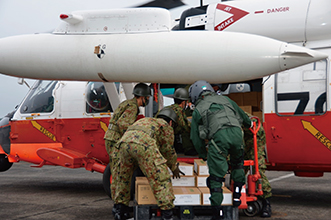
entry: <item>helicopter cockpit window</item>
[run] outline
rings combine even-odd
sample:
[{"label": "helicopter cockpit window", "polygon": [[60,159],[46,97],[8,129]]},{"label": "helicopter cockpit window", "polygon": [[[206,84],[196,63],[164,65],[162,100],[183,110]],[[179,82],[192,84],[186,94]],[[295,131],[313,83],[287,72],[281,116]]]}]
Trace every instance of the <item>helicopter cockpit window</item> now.
[{"label": "helicopter cockpit window", "polygon": [[38,80],[33,86],[29,92],[28,95],[19,111],[23,114],[26,113],[47,113],[52,112],[54,108],[54,104],[53,89],[54,89],[56,84],[57,84],[57,81],[48,81]]},{"label": "helicopter cockpit window", "polygon": [[86,112],[89,113],[111,112],[113,111],[107,95],[106,91],[102,82],[89,82],[87,86],[85,95],[86,105]]}]

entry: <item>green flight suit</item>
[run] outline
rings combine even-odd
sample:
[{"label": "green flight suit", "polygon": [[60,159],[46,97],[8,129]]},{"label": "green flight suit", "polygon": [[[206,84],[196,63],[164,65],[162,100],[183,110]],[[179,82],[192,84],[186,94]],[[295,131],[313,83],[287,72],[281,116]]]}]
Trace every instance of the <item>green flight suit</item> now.
[{"label": "green flight suit", "polygon": [[[191,134],[190,136],[200,158],[207,159],[210,175],[219,178],[223,178],[226,174],[228,170],[227,155],[230,154],[230,161],[232,169],[231,176],[234,182],[245,184],[245,176],[244,169],[240,167],[243,166],[243,132],[240,126],[242,124],[246,127],[251,127],[251,121],[245,113],[235,102],[224,96],[218,95],[213,92],[203,92],[196,102],[196,108],[193,113],[191,127]],[[213,192],[210,197],[211,205],[214,206],[220,206],[223,200],[223,192]],[[199,110],[203,109],[200,105],[208,110],[208,115],[217,120],[212,121],[208,121],[208,116],[200,114]],[[210,180],[210,188],[222,188],[222,182]],[[206,137],[201,139],[202,128],[205,128]],[[208,154],[206,148],[205,139],[208,139]],[[219,103],[212,102],[217,99]]]}]

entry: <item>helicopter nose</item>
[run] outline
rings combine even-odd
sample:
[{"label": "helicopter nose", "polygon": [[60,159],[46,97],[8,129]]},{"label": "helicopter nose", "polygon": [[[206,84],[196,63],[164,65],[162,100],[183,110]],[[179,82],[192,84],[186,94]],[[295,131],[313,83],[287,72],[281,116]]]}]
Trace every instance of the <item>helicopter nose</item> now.
[{"label": "helicopter nose", "polygon": [[8,154],[10,153],[10,143],[11,145],[10,139],[10,135],[11,127],[9,122],[12,117],[14,113],[14,112],[8,114],[0,120],[0,146],[5,153]]}]

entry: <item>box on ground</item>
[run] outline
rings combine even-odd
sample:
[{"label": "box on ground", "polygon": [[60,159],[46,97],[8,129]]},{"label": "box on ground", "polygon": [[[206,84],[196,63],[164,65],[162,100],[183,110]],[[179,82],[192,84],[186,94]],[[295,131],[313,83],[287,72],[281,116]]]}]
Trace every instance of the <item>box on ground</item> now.
[{"label": "box on ground", "polygon": [[173,187],[174,192],[175,196],[174,205],[201,205],[201,191],[196,187]]},{"label": "box on ground", "polygon": [[194,162],[194,170],[197,174],[197,175],[201,176],[202,175],[209,175],[209,170],[207,164],[207,162],[202,160],[203,159],[195,159]]},{"label": "box on ground", "polygon": [[[223,198],[222,205],[225,206],[231,206],[232,204],[233,199],[232,198],[232,192],[226,187],[222,187],[223,191]],[[209,188],[205,187],[199,187],[198,189],[200,190],[201,194],[201,204],[204,205],[210,205],[210,201],[209,199],[210,195],[210,191]]]}]

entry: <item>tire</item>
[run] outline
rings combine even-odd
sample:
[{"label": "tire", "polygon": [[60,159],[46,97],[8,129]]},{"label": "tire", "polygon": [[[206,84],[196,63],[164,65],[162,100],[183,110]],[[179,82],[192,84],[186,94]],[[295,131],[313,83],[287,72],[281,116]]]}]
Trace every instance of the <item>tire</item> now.
[{"label": "tire", "polygon": [[252,217],[256,215],[260,214],[260,213],[262,209],[262,205],[260,201],[258,200],[259,201],[249,202],[247,203],[248,207],[248,208],[243,210],[244,214],[249,217]]},{"label": "tire", "polygon": [[0,154],[0,172],[2,172],[6,171],[11,168],[11,167],[13,163],[9,162],[8,159],[7,155],[3,154]]},{"label": "tire", "polygon": [[105,191],[107,195],[111,198],[110,187],[111,187],[110,180],[111,174],[110,169],[110,165],[108,164],[105,169],[103,175],[103,186]]},{"label": "tire", "polygon": [[[111,173],[109,164],[108,164],[103,174],[103,186],[105,191],[108,196],[112,199],[110,191],[111,183],[110,184]],[[134,171],[131,182],[131,186],[130,191],[131,191],[130,195],[130,199],[132,200],[134,199],[135,189],[135,183],[136,177],[144,176],[144,175],[140,169],[141,168],[138,168]]]}]

